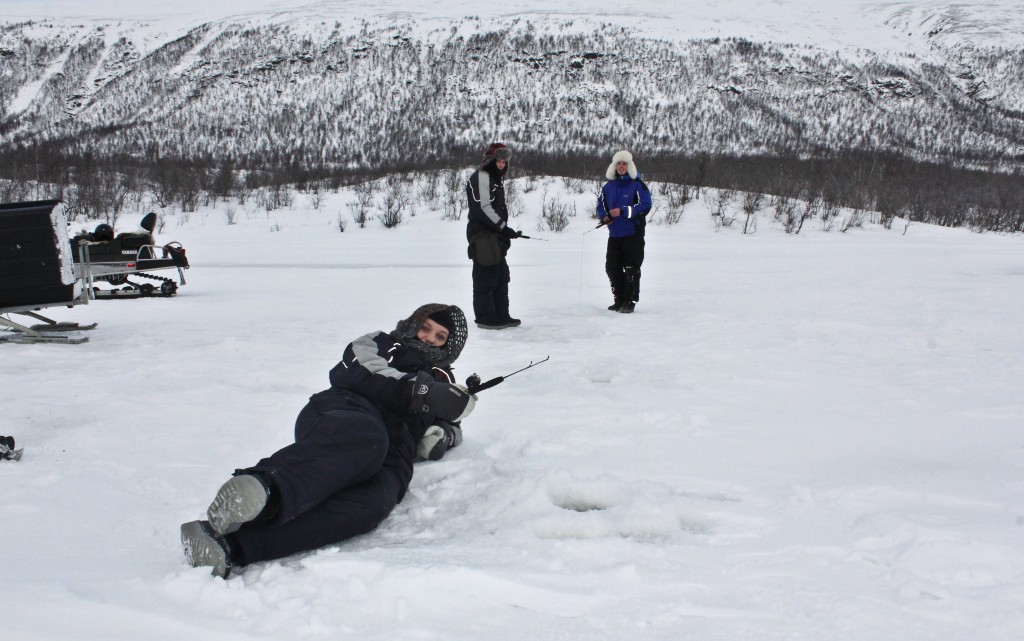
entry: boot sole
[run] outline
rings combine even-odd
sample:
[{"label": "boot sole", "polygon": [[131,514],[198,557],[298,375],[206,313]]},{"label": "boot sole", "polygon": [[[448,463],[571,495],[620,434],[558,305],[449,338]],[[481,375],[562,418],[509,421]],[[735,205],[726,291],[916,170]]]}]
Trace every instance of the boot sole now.
[{"label": "boot sole", "polygon": [[230,566],[226,551],[218,542],[212,529],[208,523],[201,521],[194,521],[181,525],[181,540],[186,560],[193,567],[211,567],[211,574],[227,579],[230,570]]},{"label": "boot sole", "polygon": [[213,531],[221,536],[235,532],[244,524],[257,518],[266,506],[268,497],[266,489],[260,481],[249,475],[240,475],[232,478],[222,485],[206,513]]}]

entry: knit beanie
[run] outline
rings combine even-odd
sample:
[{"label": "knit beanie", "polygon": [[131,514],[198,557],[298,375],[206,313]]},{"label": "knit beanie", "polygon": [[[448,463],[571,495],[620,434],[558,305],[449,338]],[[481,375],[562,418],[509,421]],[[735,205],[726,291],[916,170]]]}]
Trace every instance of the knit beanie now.
[{"label": "knit beanie", "polygon": [[627,163],[627,173],[631,178],[636,179],[638,172],[632,156],[630,152],[623,150],[614,154],[612,161],[606,172],[606,179],[613,180],[617,178],[616,165],[618,162],[623,161]]},{"label": "knit beanie", "polygon": [[450,309],[444,308],[426,316],[449,331],[449,338],[456,330],[456,325]]},{"label": "knit beanie", "polygon": [[[396,338],[423,358],[426,363],[436,367],[448,367],[457,359],[464,347],[468,336],[468,328],[464,313],[456,305],[436,304],[427,304],[419,307],[407,318],[398,322],[394,333]],[[444,326],[449,332],[449,337],[445,344],[439,347],[432,346],[420,340],[416,336],[424,320],[428,318]]]}]

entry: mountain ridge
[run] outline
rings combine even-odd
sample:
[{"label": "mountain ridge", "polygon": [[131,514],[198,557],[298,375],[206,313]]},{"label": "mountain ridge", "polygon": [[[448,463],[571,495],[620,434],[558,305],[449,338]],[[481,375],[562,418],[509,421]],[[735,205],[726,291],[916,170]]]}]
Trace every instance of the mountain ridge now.
[{"label": "mountain ridge", "polygon": [[[476,157],[482,141],[502,139],[518,149],[521,169],[572,171],[579,158],[603,156],[609,148],[628,147],[660,162],[648,166],[664,179],[685,181],[702,171],[700,158],[753,157],[832,161],[847,154],[857,154],[869,176],[878,156],[962,169],[1014,174],[1024,169],[1024,47],[985,46],[964,36],[988,24],[963,8],[925,12],[927,2],[878,5],[871,10],[928,44],[899,52],[723,37],[661,39],[637,35],[631,21],[652,19],[641,10],[620,25],[584,18],[539,20],[494,15],[407,21],[393,15],[330,21],[326,15],[351,5],[338,1],[317,13],[240,14],[177,32],[162,23],[45,20],[0,25],[0,143],[9,158],[35,157],[35,180],[80,181],[101,165],[121,173],[149,172],[162,163],[178,163],[180,172],[240,171],[274,181],[464,165]],[[25,163],[10,161],[4,174],[26,176]],[[410,5],[384,2],[383,9]]]}]

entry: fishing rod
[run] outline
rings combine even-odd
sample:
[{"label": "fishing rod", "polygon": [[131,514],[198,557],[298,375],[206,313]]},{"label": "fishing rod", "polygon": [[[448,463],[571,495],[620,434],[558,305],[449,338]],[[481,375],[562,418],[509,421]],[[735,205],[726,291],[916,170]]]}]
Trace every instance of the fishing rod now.
[{"label": "fishing rod", "polygon": [[529,365],[506,375],[497,377],[481,383],[480,377],[475,373],[468,377],[466,383],[467,388],[470,393],[474,394],[498,385],[507,378],[543,363],[549,360],[551,356],[547,356],[538,362],[531,361]]},{"label": "fishing rod", "polygon": [[546,242],[548,242],[548,239],[538,238],[533,237],[524,235],[520,235],[516,238],[529,239],[536,240]]},{"label": "fishing rod", "polygon": [[[582,233],[585,235],[602,227],[608,225],[611,221],[605,222],[607,221],[603,218],[594,228]],[[641,218],[646,217],[653,213],[657,208],[653,207],[648,211],[635,218]]]}]

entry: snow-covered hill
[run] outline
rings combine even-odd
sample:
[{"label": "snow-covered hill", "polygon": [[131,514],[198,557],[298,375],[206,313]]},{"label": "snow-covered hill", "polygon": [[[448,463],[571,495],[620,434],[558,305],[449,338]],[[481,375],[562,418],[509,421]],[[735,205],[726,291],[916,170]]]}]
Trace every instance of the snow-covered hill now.
[{"label": "snow-covered hill", "polygon": [[[650,154],[679,152],[814,155],[842,149],[881,150],[915,158],[1004,169],[1017,167],[1024,156],[1024,12],[1012,1],[982,4],[836,2],[825,8],[803,0],[766,4],[735,0],[716,4],[638,2],[623,10],[585,1],[565,2],[555,11],[538,2],[480,7],[476,3],[222,2],[138,6],[131,3],[41,3],[14,9],[0,32],[0,134],[6,143],[48,141],[68,151],[151,160],[154,156],[225,159],[254,167],[373,165],[401,162],[411,151],[421,157],[457,158],[486,138],[509,139],[525,150],[600,153],[609,145],[629,144]],[[44,9],[58,18],[24,21]]]},{"label": "snow-covered hill", "polygon": [[524,0],[514,3],[480,3],[473,0],[382,0],[370,3],[353,0],[321,0],[314,2],[278,0],[161,0],[142,3],[130,0],[5,0],[4,15],[10,22],[45,18],[73,18],[80,21],[132,24],[132,32],[138,36],[140,31],[179,33],[208,22],[227,21],[262,23],[315,19],[359,21],[369,19],[410,20],[429,27],[472,16],[487,21],[528,20],[539,23],[578,20],[628,25],[634,34],[668,40],[680,40],[716,37],[740,37],[757,41],[801,44],[829,48],[845,48],[924,53],[938,37],[947,45],[1020,47],[1024,30],[1024,8],[1014,0],[982,0],[971,2],[944,0],[836,0],[827,4],[810,0],[778,0],[768,3],[745,0],[722,0],[712,3],[696,0],[634,0],[626,6],[592,0],[565,0],[554,6],[541,0]]}]

